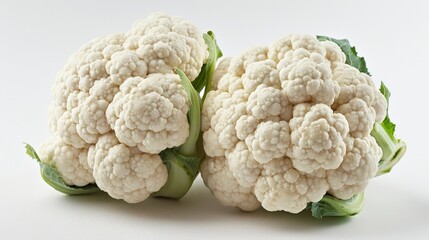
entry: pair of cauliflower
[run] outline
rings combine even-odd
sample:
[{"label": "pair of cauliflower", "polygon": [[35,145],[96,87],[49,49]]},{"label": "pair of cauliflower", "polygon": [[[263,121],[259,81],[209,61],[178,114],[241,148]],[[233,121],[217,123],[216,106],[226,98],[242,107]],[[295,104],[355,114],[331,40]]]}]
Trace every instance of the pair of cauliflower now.
[{"label": "pair of cauliflower", "polygon": [[[379,170],[380,159],[385,162],[383,171],[387,172],[399,160],[398,149],[405,150],[405,145],[393,137],[393,131],[386,130],[386,114],[388,94],[383,94],[377,89],[366,70],[363,59],[358,58],[354,49],[345,41],[305,35],[289,35],[269,47],[265,46],[251,48],[232,58],[224,58],[214,70],[217,58],[222,56],[211,33],[203,35],[194,25],[180,18],[158,13],[136,23],[128,33],[116,34],[93,40],[73,55],[58,75],[53,90],[54,100],[50,109],[50,127],[53,134],[39,149],[39,155],[28,145],[28,153],[41,162],[42,175],[48,183],[58,190],[68,194],[85,194],[101,189],[114,198],[133,203],[141,202],[151,195],[179,198],[186,193],[200,170],[205,183],[223,204],[238,207],[244,210],[254,210],[261,206],[270,211],[281,210],[296,213],[328,197],[342,204],[363,192],[369,181]],[[205,87],[202,110],[198,93]],[[200,167],[203,148],[206,156]]]}]

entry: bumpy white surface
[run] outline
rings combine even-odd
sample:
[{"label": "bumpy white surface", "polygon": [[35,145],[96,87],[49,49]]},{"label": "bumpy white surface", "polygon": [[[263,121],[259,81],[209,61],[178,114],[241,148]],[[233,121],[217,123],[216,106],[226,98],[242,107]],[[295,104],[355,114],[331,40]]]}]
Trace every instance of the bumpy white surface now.
[{"label": "bumpy white surface", "polygon": [[137,77],[127,79],[121,86],[120,90],[115,96],[106,113],[107,120],[121,142],[129,146],[137,146],[143,152],[157,154],[165,149],[180,145],[185,142],[189,132],[189,125],[187,120],[188,104],[187,93],[182,89],[180,77],[175,74],[151,74],[145,79]]},{"label": "bumpy white surface", "polygon": [[[208,52],[201,32],[193,25],[184,19],[156,13],[143,20],[137,21],[129,32],[110,35],[92,40],[71,56],[64,68],[58,73],[56,82],[52,90],[53,100],[50,109],[50,129],[56,137],[45,142],[40,150],[42,161],[54,164],[68,184],[81,186],[95,182],[100,188],[116,198],[131,202],[143,201],[151,193],[159,190],[165,182],[167,174],[165,167],[157,154],[167,148],[178,146],[184,143],[189,134],[189,127],[187,118],[190,102],[178,76],[174,72],[175,67],[182,69],[192,82],[197,76],[208,56]],[[93,155],[90,159],[90,170],[87,161],[88,148]],[[106,147],[111,139],[116,139],[108,152]]]},{"label": "bumpy white surface", "polygon": [[377,164],[382,154],[373,137],[369,135],[374,123],[382,121],[386,113],[386,101],[376,88],[370,77],[345,63],[345,56],[335,43],[318,41],[315,37],[304,35],[289,35],[270,46],[253,47],[234,57],[226,59],[220,63],[214,74],[213,89],[207,96],[202,112],[202,125],[204,144],[207,156],[203,163],[201,171],[205,183],[224,205],[237,206],[244,210],[253,210],[261,206],[270,211],[282,210],[294,213],[302,211],[309,202],[318,202],[327,192],[341,199],[347,199],[364,190],[371,178],[376,174]]},{"label": "bumpy white surface", "polygon": [[167,180],[168,174],[166,166],[163,163],[159,155],[143,153],[137,147],[130,147],[121,143],[116,137],[114,133],[110,133],[102,136],[95,146],[91,146],[88,155],[88,160],[91,164],[95,181],[100,189],[109,193],[113,198],[122,199],[130,203],[137,203],[142,201],[149,197],[150,193],[158,191],[164,185]]}]

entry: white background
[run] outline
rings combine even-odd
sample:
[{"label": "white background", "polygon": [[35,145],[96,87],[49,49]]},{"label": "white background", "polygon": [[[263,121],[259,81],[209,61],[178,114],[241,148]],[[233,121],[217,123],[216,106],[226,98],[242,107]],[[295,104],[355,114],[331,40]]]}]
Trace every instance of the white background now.
[{"label": "white background", "polygon": [[[248,1],[139,1],[0,1],[0,156],[1,161],[0,180],[0,239],[138,239],[175,237],[179,239],[268,238],[272,239],[397,238],[422,239],[429,236],[429,136],[428,124],[429,70],[429,5],[423,1]],[[140,204],[133,205],[110,199],[103,194],[78,197],[67,197],[48,187],[39,176],[38,165],[24,154],[23,141],[37,145],[49,136],[47,120],[51,86],[55,75],[72,52],[94,37],[111,33],[127,31],[135,20],[146,16],[155,10],[188,18],[203,31],[214,30],[225,55],[233,55],[252,45],[269,44],[288,33],[301,33],[316,34],[348,39],[357,46],[360,54],[366,57],[368,67],[376,82],[385,81],[393,93],[391,103],[391,117],[397,124],[397,135],[406,141],[409,148],[404,158],[390,174],[374,179],[367,188],[365,207],[359,216],[346,219],[325,218],[321,221],[313,219],[308,212],[298,215],[278,212],[271,213],[260,210],[248,213],[220,205],[204,186],[199,178],[186,197],[179,201],[160,199],[150,199]]]}]

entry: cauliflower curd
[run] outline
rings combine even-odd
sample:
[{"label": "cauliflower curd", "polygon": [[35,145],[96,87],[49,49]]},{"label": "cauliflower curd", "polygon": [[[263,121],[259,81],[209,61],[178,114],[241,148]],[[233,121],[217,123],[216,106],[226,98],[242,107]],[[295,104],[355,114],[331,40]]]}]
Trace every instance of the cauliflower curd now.
[{"label": "cauliflower curd", "polygon": [[347,64],[345,55],[336,43],[329,41],[319,41],[316,37],[305,35],[289,35],[270,46],[254,47],[232,58],[225,58],[218,66],[213,76],[212,89],[207,95],[202,110],[202,125],[204,148],[207,155],[201,166],[201,172],[205,183],[223,204],[238,207],[244,210],[254,210],[261,206],[270,211],[280,210],[297,213],[305,209],[310,202],[319,202],[326,193],[341,199],[348,199],[363,191],[371,178],[376,175],[379,161],[383,153],[374,138],[370,134],[375,122],[381,123],[386,115],[386,99],[375,86],[370,76]]},{"label": "cauliflower curd", "polygon": [[132,203],[143,201],[152,193],[156,192],[164,186],[168,177],[168,169],[159,155],[163,150],[183,145],[189,136],[189,124],[187,116],[191,103],[179,76],[175,72],[176,68],[182,69],[191,81],[196,79],[208,57],[208,50],[202,33],[192,24],[180,18],[157,13],[135,23],[130,32],[111,35],[93,40],[72,55],[68,62],[59,73],[52,91],[54,99],[50,109],[50,127],[53,134],[40,148],[39,155],[41,161],[54,167],[67,185],[79,187],[94,183],[113,197]]}]

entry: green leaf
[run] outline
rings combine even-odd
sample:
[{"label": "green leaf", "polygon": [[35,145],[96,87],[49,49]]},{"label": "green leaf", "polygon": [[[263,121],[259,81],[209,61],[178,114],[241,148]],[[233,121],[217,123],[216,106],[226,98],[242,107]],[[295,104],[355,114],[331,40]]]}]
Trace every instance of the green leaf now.
[{"label": "green leaf", "polygon": [[42,177],[45,181],[47,183],[52,187],[58,191],[68,195],[80,195],[93,193],[98,192],[100,192],[100,190],[96,184],[89,184],[85,186],[81,187],[67,185],[64,181],[60,176],[60,173],[53,166],[45,164],[41,162],[39,162],[40,166],[40,169]]},{"label": "green leaf", "polygon": [[200,97],[198,93],[194,88],[188,78],[182,70],[176,67],[176,73],[181,77],[182,84],[186,91],[191,102],[191,106],[188,113],[188,119],[190,127],[189,131],[189,135],[185,143],[180,146],[178,151],[181,155],[188,156],[194,156],[197,151],[197,142],[200,134],[201,128],[201,101]]},{"label": "green leaf", "polygon": [[43,180],[49,185],[58,191],[68,195],[80,195],[93,193],[101,191],[95,184],[89,184],[85,186],[81,187],[75,186],[71,186],[65,183],[57,169],[53,166],[43,163],[34,148],[25,142],[25,146],[27,155],[39,162],[40,170],[41,175]]},{"label": "green leaf", "polygon": [[37,153],[33,147],[29,144],[28,143],[24,143],[25,145],[26,150],[26,154],[32,158],[33,159],[37,160],[38,162],[42,162],[41,161]]},{"label": "green leaf", "polygon": [[206,89],[204,95],[209,91],[210,85],[212,76],[216,66],[217,59],[221,57],[223,55],[216,41],[214,33],[211,31],[208,32],[203,34],[203,37],[208,48],[209,55],[207,61],[202,67],[201,71],[199,75],[192,83],[192,84],[197,92],[201,92],[201,90],[205,87]]},{"label": "green leaf", "polygon": [[389,101],[391,94],[384,82],[381,82],[380,91],[383,95],[385,98],[387,103],[387,107],[386,111],[387,113],[385,118],[381,124],[386,132],[390,137],[393,140],[395,140],[394,134],[396,126],[393,122],[392,123],[388,114],[389,106]]},{"label": "green leaf", "polygon": [[371,134],[375,139],[378,145],[382,148],[383,154],[380,160],[378,169],[377,176],[390,172],[393,167],[401,160],[405,153],[407,148],[406,144],[401,140],[396,138],[394,133],[396,126],[390,119],[388,109],[389,111],[389,101],[391,94],[389,90],[386,85],[382,81],[380,91],[386,99],[387,105],[387,111],[385,119],[380,123],[375,123],[374,127],[371,132]]},{"label": "green leaf", "polygon": [[349,65],[354,67],[359,70],[359,71],[367,74],[370,75],[366,66],[366,63],[363,57],[359,57],[355,47],[350,45],[350,42],[346,39],[336,39],[325,36],[317,36],[318,41],[330,41],[336,43],[341,49],[346,56],[346,63]]},{"label": "green leaf", "polygon": [[318,202],[311,204],[311,208],[312,216],[317,219],[321,219],[323,217],[337,216],[343,217],[348,216],[352,216],[358,214],[362,210],[364,203],[364,193],[360,193],[347,200],[342,200],[330,195],[326,195]]}]

